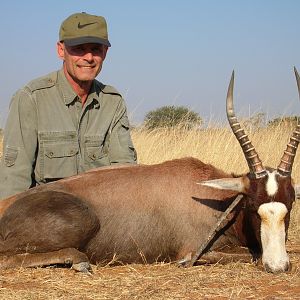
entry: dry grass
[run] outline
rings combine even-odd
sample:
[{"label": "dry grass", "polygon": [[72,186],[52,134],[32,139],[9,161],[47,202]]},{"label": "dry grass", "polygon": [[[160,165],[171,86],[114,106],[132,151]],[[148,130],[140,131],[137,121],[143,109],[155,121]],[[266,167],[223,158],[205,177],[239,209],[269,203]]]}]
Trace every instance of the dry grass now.
[{"label": "dry grass", "polygon": [[[167,129],[162,129],[151,131],[150,132],[142,129],[133,131],[132,136],[138,153],[139,163],[146,164],[158,163],[166,160],[190,156],[195,157],[207,163],[210,163],[228,172],[240,173],[247,172],[248,168],[239,144],[229,128],[209,128],[201,130]],[[292,132],[292,128],[282,127],[277,127],[271,128],[267,127],[255,131],[248,135],[265,165],[276,167],[278,164]],[[300,183],[300,151],[298,151],[294,164],[293,171],[293,175],[296,181]]]},{"label": "dry grass", "polygon": [[[68,269],[54,268],[23,269],[3,271],[0,275],[0,299],[126,299],[273,299],[300,299],[300,224],[299,220],[300,212],[300,201],[293,207],[292,218],[289,234],[288,248],[293,268],[289,273],[281,274],[269,274],[253,264],[241,263],[232,263],[225,265],[218,264],[209,266],[201,266],[184,269],[168,264],[146,265],[132,265],[116,267],[99,267],[93,266],[94,273],[92,277],[76,273]],[[166,160],[188,156],[193,156],[229,172],[242,173],[247,171],[247,166],[239,146],[229,129],[225,128],[196,131],[172,130],[159,130],[151,132],[140,130],[135,130],[132,135],[139,155],[139,162],[146,164],[158,163]],[[250,137],[265,164],[276,167],[286,146],[292,129],[288,128],[278,127],[272,130],[264,129],[251,133]],[[299,151],[294,163],[293,174],[296,182],[300,184],[300,156]]]},{"label": "dry grass", "polygon": [[64,269],[54,269],[48,268],[9,270],[2,273],[0,279],[0,298],[8,300],[13,299],[103,299],[120,299],[124,300],[143,299],[161,300],[176,299],[187,299],[191,300],[198,299],[299,299],[300,291],[300,283],[299,256],[292,255],[291,260],[296,267],[289,273],[275,275],[267,273],[252,264],[232,263],[225,265],[199,266],[186,269],[167,264],[149,265],[131,265],[116,267],[93,267],[94,275],[90,277]]}]

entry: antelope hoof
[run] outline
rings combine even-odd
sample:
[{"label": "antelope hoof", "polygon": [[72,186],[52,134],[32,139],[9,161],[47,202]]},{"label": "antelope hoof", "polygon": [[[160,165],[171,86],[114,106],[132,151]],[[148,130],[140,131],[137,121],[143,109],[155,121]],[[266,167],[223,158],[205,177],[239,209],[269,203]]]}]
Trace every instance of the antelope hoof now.
[{"label": "antelope hoof", "polygon": [[71,268],[72,269],[76,270],[75,271],[84,273],[88,275],[92,275],[92,269],[89,262],[81,262],[79,263],[73,264]]},{"label": "antelope hoof", "polygon": [[189,253],[186,255],[181,259],[176,261],[176,264],[180,267],[186,267],[184,268],[192,266],[191,263],[192,257],[192,253]]}]

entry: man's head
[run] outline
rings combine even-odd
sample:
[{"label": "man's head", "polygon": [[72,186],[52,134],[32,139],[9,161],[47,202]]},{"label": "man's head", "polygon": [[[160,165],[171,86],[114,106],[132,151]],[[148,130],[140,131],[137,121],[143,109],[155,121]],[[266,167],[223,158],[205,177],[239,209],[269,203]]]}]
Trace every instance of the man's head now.
[{"label": "man's head", "polygon": [[73,14],[63,21],[60,28],[59,35],[59,41],[64,42],[68,46],[74,46],[87,43],[95,43],[104,45],[110,47],[111,45],[108,39],[107,25],[106,21],[104,17],[100,16],[91,15],[86,13],[77,13]]},{"label": "man's head", "polygon": [[91,15],[84,13],[77,13],[70,16],[62,23],[59,34],[59,41],[57,44],[57,51],[58,55],[64,62],[64,69],[66,77],[72,85],[80,84],[94,80],[101,70],[103,62],[106,56],[107,51],[110,44],[108,37],[106,21],[103,17]]}]

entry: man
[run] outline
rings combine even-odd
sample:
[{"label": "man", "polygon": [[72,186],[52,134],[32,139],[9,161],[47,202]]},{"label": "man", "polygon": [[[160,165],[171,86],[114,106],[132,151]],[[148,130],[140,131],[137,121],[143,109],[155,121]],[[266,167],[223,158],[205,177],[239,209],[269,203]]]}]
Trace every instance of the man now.
[{"label": "man", "polygon": [[86,13],[78,13],[70,16],[61,25],[57,47],[58,56],[63,62],[63,69],[32,81],[20,90],[13,96],[4,133],[3,152],[0,168],[0,200],[34,186],[67,177],[94,168],[119,163],[136,163],[136,154],[130,137],[129,126],[125,103],[120,94],[112,87],[101,83],[95,79],[100,72],[110,44],[108,37],[106,21],[103,17],[91,15]]}]

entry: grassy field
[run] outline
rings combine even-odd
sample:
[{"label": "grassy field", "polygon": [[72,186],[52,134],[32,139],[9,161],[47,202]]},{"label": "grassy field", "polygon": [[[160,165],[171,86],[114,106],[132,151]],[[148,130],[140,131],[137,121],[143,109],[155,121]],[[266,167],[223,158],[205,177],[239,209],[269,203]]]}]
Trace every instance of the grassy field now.
[{"label": "grassy field", "polygon": [[[105,267],[93,266],[94,275],[92,277],[74,272],[68,269],[54,268],[21,269],[3,271],[0,275],[0,299],[170,299],[300,299],[300,200],[293,207],[287,247],[293,267],[290,272],[282,274],[270,274],[263,271],[261,267],[250,263],[235,262],[224,265],[218,264],[206,266],[199,266],[185,269],[169,264],[141,265],[128,265],[117,267]],[[138,153],[139,163],[146,164],[154,164],[170,159],[193,156],[229,172],[240,174],[249,171],[239,145],[228,128],[208,128],[203,130],[193,131],[188,131],[176,129],[168,130],[160,130],[149,132],[142,130],[134,130],[132,134],[133,140]],[[250,133],[250,138],[265,165],[277,167],[293,129],[286,127],[264,128]],[[295,182],[300,184],[300,149],[294,161],[293,174]]]}]

